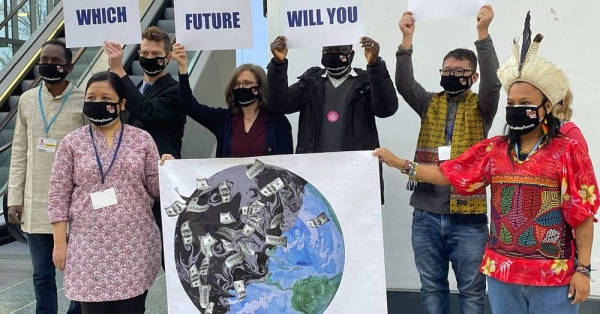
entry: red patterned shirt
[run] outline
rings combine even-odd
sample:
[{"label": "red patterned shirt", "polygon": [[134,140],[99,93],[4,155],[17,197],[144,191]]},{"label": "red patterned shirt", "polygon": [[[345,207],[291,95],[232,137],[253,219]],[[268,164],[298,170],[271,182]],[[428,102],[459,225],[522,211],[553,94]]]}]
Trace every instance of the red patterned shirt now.
[{"label": "red patterned shirt", "polygon": [[518,284],[541,286],[559,286],[569,284],[573,273],[575,245],[572,238],[572,230],[596,213],[600,202],[595,175],[589,155],[576,141],[563,137],[554,138],[549,143],[533,153],[527,160],[521,163],[515,161],[507,155],[507,142],[501,137],[495,137],[483,141],[473,146],[455,160],[444,162],[441,166],[445,175],[455,188],[468,195],[491,184],[491,216],[490,235],[481,266],[482,273],[504,282]]},{"label": "red patterned shirt", "polygon": [[[65,294],[69,299],[84,302],[98,302],[128,299],[140,295],[151,286],[160,268],[161,248],[159,231],[152,213],[153,198],[158,197],[158,151],[152,138],[147,132],[125,124],[122,142],[112,168],[105,178],[104,189],[114,188],[118,204],[94,210],[89,195],[101,189],[100,173],[88,127],[82,127],[64,137],[57,151],[50,182],[48,214],[51,222],[70,221],[70,230],[64,279]],[[109,148],[101,131],[93,130],[94,139],[105,174],[112,160],[120,133],[120,128],[115,134],[113,146]]]}]

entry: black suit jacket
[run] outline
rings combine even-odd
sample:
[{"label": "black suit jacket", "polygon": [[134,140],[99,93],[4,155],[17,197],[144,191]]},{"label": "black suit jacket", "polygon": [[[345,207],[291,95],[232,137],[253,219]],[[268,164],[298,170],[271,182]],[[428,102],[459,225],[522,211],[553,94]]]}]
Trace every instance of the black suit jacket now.
[{"label": "black suit jacket", "polygon": [[122,116],[122,121],[126,123],[140,128],[146,131],[152,136],[156,143],[160,154],[171,154],[177,159],[181,158],[182,138],[184,134],[184,126],[186,122],[186,116],[180,105],[178,90],[178,82],[173,79],[169,73],[159,79],[151,85],[144,95],[139,92],[139,88],[135,86],[128,76],[124,76],[123,80],[126,90],[126,111]]}]

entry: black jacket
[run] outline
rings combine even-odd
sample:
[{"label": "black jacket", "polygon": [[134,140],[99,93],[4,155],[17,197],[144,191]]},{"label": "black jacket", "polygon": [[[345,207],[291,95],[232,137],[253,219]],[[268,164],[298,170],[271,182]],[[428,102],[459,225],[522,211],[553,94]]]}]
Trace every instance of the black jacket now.
[{"label": "black jacket", "polygon": [[[353,69],[358,75],[353,84],[350,97],[347,97],[347,110],[343,143],[342,142],[343,151],[364,150],[370,150],[379,147],[379,141],[375,117],[384,118],[392,115],[398,110],[398,97],[384,61],[380,61],[377,65],[367,67],[367,71],[357,68]],[[298,133],[296,153],[313,153],[317,151],[324,105],[324,80],[322,76],[326,70],[318,67],[311,68],[299,77],[299,81],[288,87],[287,65],[287,60],[284,65],[277,65],[272,62],[269,63],[267,80],[268,86],[268,99],[267,104],[271,112],[280,112],[286,114],[299,112]]]},{"label": "black jacket", "polygon": [[160,154],[170,154],[179,160],[181,156],[182,138],[184,134],[184,126],[186,122],[186,116],[180,105],[178,87],[178,82],[173,79],[168,73],[153,83],[143,96],[139,91],[139,88],[135,86],[128,76],[123,77],[123,81],[126,89],[126,112],[122,117],[123,121],[128,124],[138,127],[148,132],[153,138],[156,144]]},{"label": "black jacket", "polygon": [[[371,150],[380,147],[375,117],[383,118],[391,116],[398,110],[398,98],[391,78],[387,70],[385,62],[380,59],[375,65],[368,65],[366,70],[355,68],[357,75],[350,92],[350,96],[346,98],[347,109],[344,134],[342,141],[342,151],[365,150]],[[288,87],[288,77],[287,73],[288,63],[286,58],[284,65],[277,65],[273,62],[269,62],[267,80],[269,109],[273,112],[279,112],[287,114],[299,112],[299,117],[296,153],[313,153],[318,152],[320,134],[324,103],[324,78],[322,77],[326,70],[318,67],[311,68],[299,77],[299,81]],[[382,205],[384,201],[382,168],[380,164],[381,199]]]}]

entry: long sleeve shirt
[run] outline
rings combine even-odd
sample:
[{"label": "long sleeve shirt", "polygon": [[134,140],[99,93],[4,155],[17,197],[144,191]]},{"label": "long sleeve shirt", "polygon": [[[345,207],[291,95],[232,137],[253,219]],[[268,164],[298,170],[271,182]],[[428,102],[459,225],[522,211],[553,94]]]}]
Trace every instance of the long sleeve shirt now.
[{"label": "long sleeve shirt", "polygon": [[[501,86],[500,82],[495,73],[499,67],[499,62],[494,48],[492,39],[489,37],[475,42],[478,58],[480,76],[480,84],[478,94],[478,101],[483,121],[484,134],[487,135],[497,112]],[[395,77],[396,87],[399,93],[413,110],[423,119],[427,112],[431,100],[435,93],[428,91],[415,80],[412,59],[412,48],[408,50],[400,46],[396,54],[397,61]],[[450,186],[433,186],[434,193],[413,192],[410,203],[413,207],[441,214],[450,214]],[[458,102],[449,101],[447,121],[454,123]]]},{"label": "long sleeve shirt", "polygon": [[[48,138],[57,140],[57,148],[64,136],[87,123],[83,114],[84,92],[70,83],[62,94],[56,97],[52,95],[44,84],[39,87],[25,92],[20,98],[18,106],[18,111],[15,117],[15,130],[12,145],[8,190],[8,206],[23,205],[22,230],[28,233],[39,233],[52,234],[52,227],[48,219],[47,208],[48,192],[50,176],[55,154],[38,150],[38,144],[41,138]],[[41,96],[41,104],[48,124],[56,114],[55,120],[50,127],[47,135],[45,126],[40,109],[40,99],[37,95]],[[60,108],[64,100],[64,105],[61,111]]]}]

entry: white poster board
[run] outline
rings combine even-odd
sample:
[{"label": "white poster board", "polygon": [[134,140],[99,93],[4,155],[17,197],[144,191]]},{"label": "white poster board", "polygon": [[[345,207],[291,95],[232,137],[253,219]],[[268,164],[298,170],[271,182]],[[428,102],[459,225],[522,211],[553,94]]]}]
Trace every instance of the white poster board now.
[{"label": "white poster board", "polygon": [[170,313],[210,313],[214,311],[233,313],[387,313],[378,163],[370,151],[274,156],[240,159],[171,160],[159,167],[168,307]]},{"label": "white poster board", "polygon": [[65,22],[65,34],[67,47],[85,47],[102,46],[105,40],[118,42],[122,44],[137,44],[141,42],[141,31],[139,7],[138,0],[63,0],[63,11]]},{"label": "white poster board", "polygon": [[194,1],[184,0],[174,0],[174,9],[176,36],[177,42],[181,43],[185,46],[186,50],[220,50],[253,48],[253,30],[251,6],[251,0],[198,0]]},{"label": "white poster board", "polygon": [[485,0],[408,0],[408,11],[413,11],[415,19],[420,20],[442,18],[446,18],[466,16],[476,16],[483,5],[487,3]]},{"label": "white poster board", "polygon": [[356,44],[360,42],[360,37],[364,36],[364,16],[362,8],[362,0],[286,0],[281,2],[281,8],[279,21],[280,27],[280,35],[287,37],[287,44],[289,48],[310,48],[326,46],[343,45]]}]

